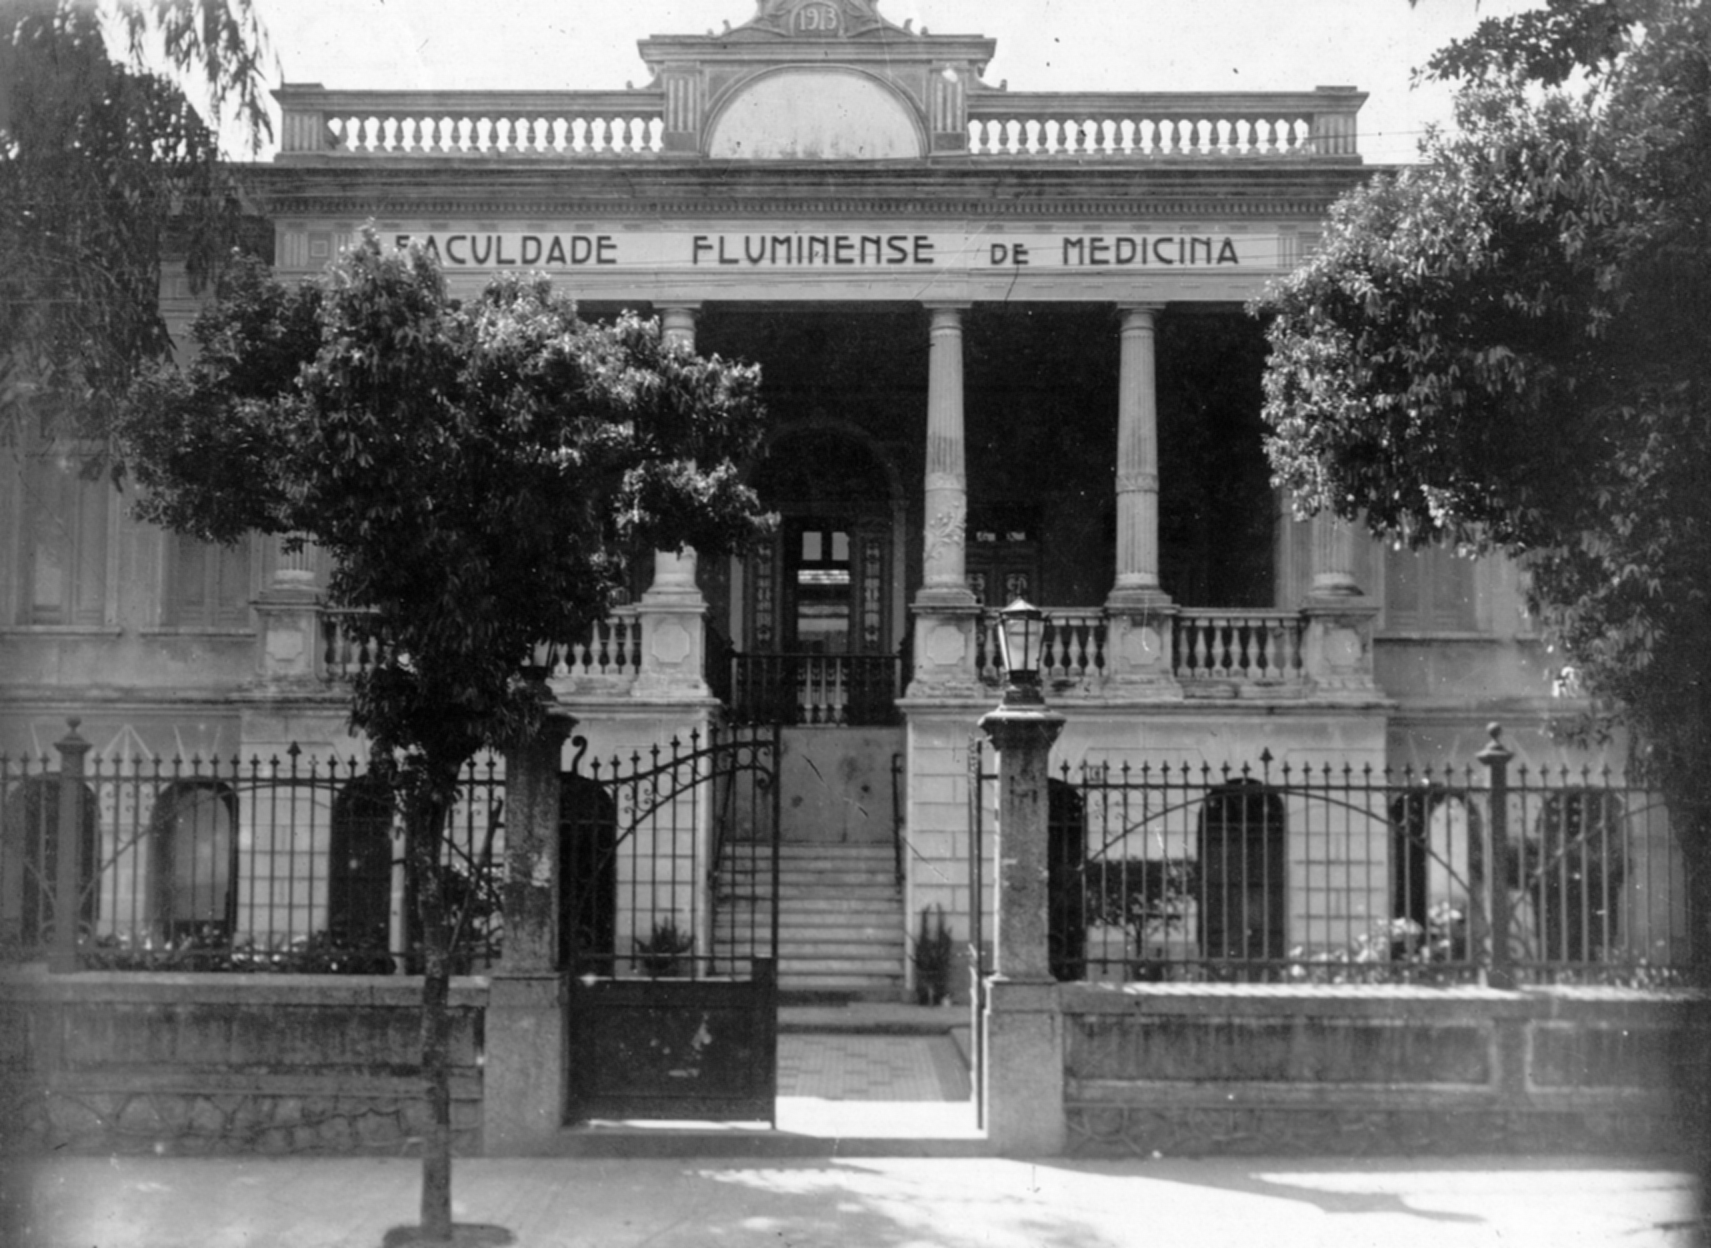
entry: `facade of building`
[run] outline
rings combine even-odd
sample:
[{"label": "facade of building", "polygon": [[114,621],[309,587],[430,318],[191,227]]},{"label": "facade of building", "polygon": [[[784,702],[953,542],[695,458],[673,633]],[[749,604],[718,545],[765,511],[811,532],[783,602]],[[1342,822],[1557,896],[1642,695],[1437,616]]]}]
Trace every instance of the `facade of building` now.
[{"label": "facade of building", "polygon": [[[1147,766],[1210,769],[1226,798],[1262,768],[1440,769],[1470,765],[1493,719],[1532,766],[1584,763],[1548,739],[1553,667],[1524,617],[1518,571],[1505,561],[1390,550],[1329,518],[1298,523],[1268,483],[1259,413],[1263,334],[1243,304],[1310,251],[1330,201],[1362,178],[1353,87],[1266,94],[1030,94],[983,82],[992,40],[896,28],[867,0],[766,0],[748,22],[719,34],[647,37],[639,46],[654,80],[627,91],[378,92],[285,86],[281,152],[246,177],[282,275],[312,277],[364,226],[434,251],[458,291],[512,268],[545,270],[594,317],[633,307],[699,349],[762,364],[771,432],[751,478],[782,521],[772,546],[719,564],[665,551],[641,560],[633,600],[568,650],[551,684],[577,723],[562,762],[644,752],[732,720],[781,724],[779,822],[786,858],[855,872],[819,885],[853,896],[865,870],[879,876],[880,907],[834,939],[785,925],[786,986],[898,993],[917,975],[908,953],[931,915],[961,940],[971,927],[971,750],[1001,687],[994,609],[1019,596],[1046,608],[1045,691],[1069,721],[1052,757],[1073,776]],[[26,447],[0,501],[0,747],[15,758],[46,754],[74,717],[96,763],[282,756],[290,746],[359,766],[364,748],[345,728],[343,680],[360,661],[319,599],[320,556],[261,540],[219,549],[133,523],[124,496],[79,475],[73,458]],[[1277,830],[1267,848],[1229,839],[1245,797],[1175,825],[1153,851],[1131,842],[1144,822],[1099,820],[1111,860],[1198,860],[1203,870],[1198,915],[1161,928],[1151,951],[1119,942],[1116,961],[1191,962],[1238,946],[1271,959],[1351,948],[1376,924],[1422,917],[1441,884],[1408,883],[1390,819]],[[183,876],[125,921],[186,930],[214,917],[254,941],[255,813],[193,776],[155,801],[148,835],[174,844],[135,869]],[[347,868],[307,868],[294,902],[300,932],[361,920]],[[1466,870],[1468,819],[1439,811],[1420,834],[1447,878]],[[360,793],[295,853],[353,861]],[[1204,875],[1233,844],[1243,901],[1207,902]],[[1618,891],[1657,875],[1638,861],[1668,853],[1646,838]],[[1053,818],[1083,830],[1096,822],[1071,793]],[[180,327],[194,306],[169,275],[163,298]],[[1068,960],[1094,959],[1095,933],[1065,945]],[[28,889],[10,885],[7,919],[25,915]]]}]

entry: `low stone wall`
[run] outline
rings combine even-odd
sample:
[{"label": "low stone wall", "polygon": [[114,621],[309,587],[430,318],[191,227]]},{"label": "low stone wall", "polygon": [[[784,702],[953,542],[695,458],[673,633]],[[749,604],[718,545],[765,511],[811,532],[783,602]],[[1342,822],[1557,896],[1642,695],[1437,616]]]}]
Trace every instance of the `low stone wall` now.
[{"label": "low stone wall", "polygon": [[[21,972],[0,977],[0,1151],[218,1153],[405,1153],[413,1150],[426,1123],[419,1060],[420,978],[296,975],[83,973],[58,976]],[[482,1033],[487,994],[485,980],[458,980],[452,985],[453,1147],[465,1155],[481,1152]]]},{"label": "low stone wall", "polygon": [[1363,1155],[1505,1152],[1672,1153],[1683,1147],[1686,1112],[1672,1092],[1677,1060],[1703,1061],[1686,1031],[1686,998],[1622,990],[1560,989],[1513,992],[1424,988],[1279,988],[1257,986],[1064,987],[1067,1151],[1082,1155],[1312,1154]]}]

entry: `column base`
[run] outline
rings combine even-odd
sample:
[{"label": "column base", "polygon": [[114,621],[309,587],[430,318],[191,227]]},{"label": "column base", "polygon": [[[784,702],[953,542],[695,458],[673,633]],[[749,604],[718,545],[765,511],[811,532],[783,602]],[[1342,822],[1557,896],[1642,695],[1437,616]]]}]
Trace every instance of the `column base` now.
[{"label": "column base", "polygon": [[976,649],[975,629],[978,624],[979,611],[970,592],[962,601],[946,605],[929,602],[924,591],[917,597],[913,613],[913,667],[906,693],[909,698],[976,697],[982,692],[975,661]]},{"label": "column base", "polygon": [[630,693],[633,698],[656,701],[705,700],[712,695],[704,676],[705,616],[706,604],[698,589],[691,586],[686,592],[671,588],[656,588],[643,595],[638,616],[643,629],[643,650],[641,667]]},{"label": "column base", "polygon": [[1368,701],[1381,695],[1375,680],[1373,660],[1373,636],[1379,607],[1362,593],[1315,593],[1309,596],[1303,608],[1306,624],[1303,649],[1304,667],[1318,697],[1346,701]]},{"label": "column base", "polygon": [[482,1079],[483,1153],[487,1156],[540,1156],[554,1151],[563,1125],[567,1093],[567,1044],[561,976],[554,974],[509,975],[500,972],[491,976],[487,1010],[485,1059]]},{"label": "column base", "polygon": [[1129,613],[1154,612],[1174,606],[1172,598],[1158,586],[1116,586],[1110,593],[1106,601],[1106,609],[1112,613]]},{"label": "column base", "polygon": [[1177,609],[1166,596],[1158,595],[1163,600],[1152,605],[1107,606],[1107,661],[1110,673],[1108,686],[1111,690],[1131,694],[1143,694],[1152,699],[1175,700],[1182,698],[1181,688],[1174,674],[1174,622]]},{"label": "column base", "polygon": [[943,586],[925,586],[917,591],[912,605],[918,611],[978,611],[978,606],[973,591],[966,586],[947,585]]},{"label": "column base", "polygon": [[1060,987],[1054,980],[1022,980],[999,977],[989,980],[985,1022],[986,1032],[984,1086],[988,1138],[996,1154],[1007,1157],[1037,1157],[1062,1155],[1068,1142],[1064,1105],[1064,1037]]}]

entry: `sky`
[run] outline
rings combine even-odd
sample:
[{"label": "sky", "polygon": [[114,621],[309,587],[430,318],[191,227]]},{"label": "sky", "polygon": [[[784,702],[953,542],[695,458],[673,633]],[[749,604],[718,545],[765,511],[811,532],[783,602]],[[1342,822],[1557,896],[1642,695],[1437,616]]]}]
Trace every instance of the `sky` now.
[{"label": "sky", "polygon": [[[1471,31],[1480,19],[1541,6],[1542,0],[1348,0],[880,0],[879,12],[889,20],[938,33],[983,34],[998,41],[984,81],[1016,90],[1144,91],[1300,90],[1322,85],[1355,85],[1371,95],[1360,116],[1361,153],[1370,164],[1407,162],[1428,123],[1448,120],[1448,93],[1437,87],[1410,88],[1410,73],[1445,42]],[[650,79],[636,52],[636,40],[650,34],[702,33],[744,23],[756,12],[752,0],[347,0],[258,0],[287,82],[315,82],[342,89],[593,89],[645,84]]]}]

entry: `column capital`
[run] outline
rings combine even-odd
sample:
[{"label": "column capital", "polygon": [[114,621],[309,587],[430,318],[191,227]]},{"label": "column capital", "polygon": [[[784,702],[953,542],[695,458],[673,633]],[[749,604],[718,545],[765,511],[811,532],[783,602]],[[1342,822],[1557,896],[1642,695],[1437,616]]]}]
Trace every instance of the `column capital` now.
[{"label": "column capital", "polygon": [[1116,309],[1126,323],[1132,318],[1138,319],[1144,316],[1149,321],[1165,310],[1167,306],[1164,302],[1123,302],[1115,305]]}]

